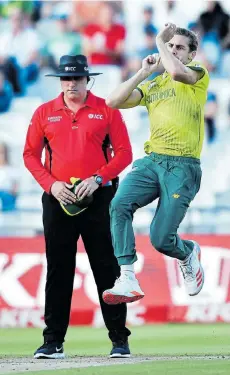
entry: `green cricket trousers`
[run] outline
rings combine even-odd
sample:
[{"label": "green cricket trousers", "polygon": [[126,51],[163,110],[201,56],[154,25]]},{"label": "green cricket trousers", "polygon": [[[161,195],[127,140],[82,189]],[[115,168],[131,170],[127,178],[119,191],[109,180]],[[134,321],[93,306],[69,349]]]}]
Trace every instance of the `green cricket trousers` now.
[{"label": "green cricket trousers", "polygon": [[192,241],[182,240],[177,233],[178,228],[184,217],[191,202],[199,190],[202,172],[200,166],[200,160],[195,158],[182,157],[163,155],[152,153],[151,154],[135,161],[131,170],[121,183],[110,205],[111,229],[114,251],[120,265],[124,265],[133,264],[137,259],[135,247],[135,239],[132,225],[133,215],[137,209],[146,206],[154,200],[159,198],[158,206],[150,227],[150,236],[151,242],[156,250],[166,255],[183,261],[192,251],[194,246]]}]

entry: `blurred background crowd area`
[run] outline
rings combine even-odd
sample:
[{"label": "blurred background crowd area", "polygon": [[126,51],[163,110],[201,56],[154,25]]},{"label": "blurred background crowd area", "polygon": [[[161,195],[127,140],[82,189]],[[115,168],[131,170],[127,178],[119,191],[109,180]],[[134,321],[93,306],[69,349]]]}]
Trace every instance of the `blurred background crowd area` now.
[{"label": "blurred background crowd area", "polygon": [[[60,56],[67,54],[87,54],[91,70],[99,71],[104,74],[89,82],[89,86],[96,95],[106,97],[119,83],[133,75],[141,66],[142,59],[148,55],[157,52],[155,40],[157,32],[169,21],[174,22],[177,26],[189,28],[198,34],[200,44],[196,59],[206,65],[210,73],[211,79],[205,111],[205,122],[206,130],[204,148],[202,155],[203,179],[199,194],[192,203],[181,227],[182,233],[229,233],[230,229],[230,99],[229,79],[230,75],[230,0],[221,2],[200,0],[192,1],[183,0],[179,1],[148,1],[142,0],[122,1],[1,1],[0,6],[0,235],[33,235],[42,232],[41,201],[41,189],[26,170],[23,164],[22,155],[27,128],[34,110],[41,104],[56,97],[60,91],[60,83],[58,78],[47,78],[43,76],[56,69]],[[149,125],[147,111],[142,107],[123,111],[133,146],[134,158],[144,157],[143,144],[149,134]],[[136,213],[134,221],[135,231],[139,233],[147,233],[158,202],[154,202]],[[122,173],[121,179],[130,168]]]}]

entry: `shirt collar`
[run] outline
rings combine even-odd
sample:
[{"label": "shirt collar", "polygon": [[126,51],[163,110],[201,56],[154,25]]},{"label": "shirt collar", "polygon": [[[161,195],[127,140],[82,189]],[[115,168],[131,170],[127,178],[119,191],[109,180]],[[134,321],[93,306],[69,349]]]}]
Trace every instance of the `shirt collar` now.
[{"label": "shirt collar", "polygon": [[[87,98],[85,102],[85,107],[97,108],[97,103],[96,96],[94,95],[89,91],[87,91]],[[65,109],[66,107],[64,100],[63,93],[63,92],[55,99],[54,106],[54,110],[57,111],[61,109]]]},{"label": "shirt collar", "polygon": [[96,96],[91,93],[91,91],[87,91],[88,94],[87,97],[85,104],[86,106],[96,109],[98,107],[97,102]]}]

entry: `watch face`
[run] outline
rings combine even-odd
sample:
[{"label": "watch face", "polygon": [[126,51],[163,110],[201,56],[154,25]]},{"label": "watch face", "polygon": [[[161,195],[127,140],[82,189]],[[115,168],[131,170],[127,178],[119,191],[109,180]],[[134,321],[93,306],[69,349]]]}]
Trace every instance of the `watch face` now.
[{"label": "watch face", "polygon": [[96,176],[95,180],[97,184],[101,184],[102,182],[102,177],[100,176]]}]

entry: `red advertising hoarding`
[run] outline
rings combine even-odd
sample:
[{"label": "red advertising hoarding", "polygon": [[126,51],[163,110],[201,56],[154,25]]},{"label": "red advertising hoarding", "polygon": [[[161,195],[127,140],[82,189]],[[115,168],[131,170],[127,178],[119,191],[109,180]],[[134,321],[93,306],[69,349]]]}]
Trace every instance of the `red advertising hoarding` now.
[{"label": "red advertising hoarding", "polygon": [[[193,239],[200,243],[202,250],[202,261],[205,271],[205,282],[203,290],[198,296],[190,297],[186,294],[181,274],[175,259],[164,256],[154,250],[147,236],[136,236],[136,242],[139,260],[135,264],[137,276],[146,296],[141,300],[128,305],[128,323],[134,325],[158,322],[214,322],[219,321],[230,322],[230,236],[210,236],[206,235],[194,236],[182,237]],[[41,236],[34,238],[0,238],[0,327],[17,327],[34,326],[43,327],[44,294],[46,273],[46,261],[44,251],[44,240]],[[77,263],[74,284],[70,324],[74,325],[83,324],[88,324],[96,326],[102,326],[103,322],[98,301],[97,292],[88,260],[81,241],[78,246]]]}]

